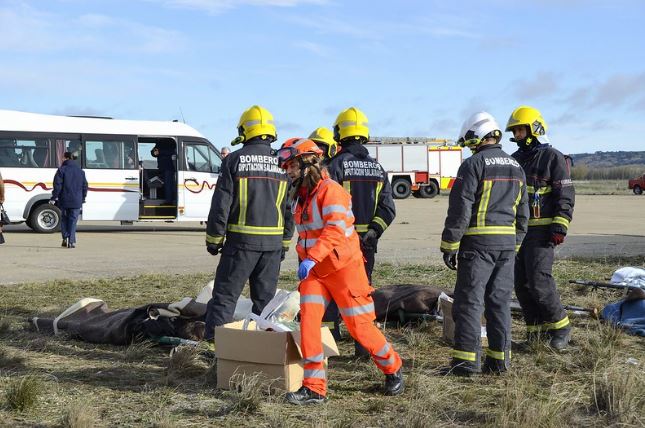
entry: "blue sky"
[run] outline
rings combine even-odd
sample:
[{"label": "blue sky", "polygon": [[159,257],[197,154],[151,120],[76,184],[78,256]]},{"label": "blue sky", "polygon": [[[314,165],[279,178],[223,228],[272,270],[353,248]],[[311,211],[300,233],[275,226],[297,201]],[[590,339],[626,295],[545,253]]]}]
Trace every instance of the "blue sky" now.
[{"label": "blue sky", "polygon": [[[263,105],[275,115],[280,140],[309,134],[317,126],[331,126],[338,112],[354,104],[367,114],[373,136],[429,136],[455,138],[465,117],[483,108],[496,116],[503,127],[514,107],[525,103],[540,108],[548,124],[552,143],[566,154],[604,150],[645,150],[645,2],[637,0],[448,1],[428,0],[399,1],[279,0],[0,0],[0,108],[44,113],[109,115],[116,118],[162,120],[183,118],[218,146],[227,145],[235,135],[239,114],[253,103]],[[505,147],[511,152],[514,147],[505,133]]]}]

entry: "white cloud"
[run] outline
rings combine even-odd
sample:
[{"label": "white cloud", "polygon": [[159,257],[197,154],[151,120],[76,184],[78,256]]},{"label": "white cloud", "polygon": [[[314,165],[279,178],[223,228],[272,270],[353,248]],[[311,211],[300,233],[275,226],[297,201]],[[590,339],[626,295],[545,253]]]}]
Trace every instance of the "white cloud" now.
[{"label": "white cloud", "polygon": [[294,42],[293,46],[298,48],[303,49],[315,55],[323,58],[327,58],[331,56],[331,51],[325,46],[318,43],[307,41]]},{"label": "white cloud", "polygon": [[95,55],[102,52],[135,53],[158,54],[156,53],[177,51],[186,45],[184,36],[179,32],[128,20],[113,18],[109,16],[97,14],[89,14],[77,16],[68,16],[60,14],[42,12],[22,2],[9,2],[0,8],[0,26],[2,33],[0,40],[0,51],[27,53],[73,52],[88,51]]},{"label": "white cloud", "polygon": [[218,14],[242,6],[256,6],[279,7],[294,7],[306,4],[323,5],[329,2],[326,0],[147,0],[145,1],[160,3],[168,7],[197,10],[204,11],[213,14]]},{"label": "white cloud", "polygon": [[556,73],[542,71],[539,72],[533,77],[529,79],[516,80],[511,85],[511,89],[513,93],[518,99],[527,100],[551,96],[559,91],[560,87]]}]

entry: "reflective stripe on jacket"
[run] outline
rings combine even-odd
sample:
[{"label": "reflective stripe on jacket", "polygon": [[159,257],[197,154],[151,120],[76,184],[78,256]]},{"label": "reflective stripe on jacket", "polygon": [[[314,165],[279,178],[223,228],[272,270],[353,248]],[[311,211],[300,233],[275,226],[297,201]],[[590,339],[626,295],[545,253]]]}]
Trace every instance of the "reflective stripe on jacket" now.
[{"label": "reflective stripe on jacket", "polygon": [[305,201],[297,200],[293,202],[294,219],[298,233],[298,242],[296,248],[300,259],[308,258],[317,262],[313,272],[322,277],[345,266],[351,261],[357,259],[362,260],[359,239],[354,227],[354,218],[350,196],[340,185],[332,180],[324,173],[323,178],[307,197]]},{"label": "reflective stripe on jacket", "polygon": [[575,192],[570,175],[570,167],[564,155],[547,144],[541,144],[528,151],[517,150],[512,156],[518,161],[525,171],[530,215],[527,239],[548,237],[553,232],[561,233],[566,235],[573,213],[575,201]]},{"label": "reflective stripe on jacket", "polygon": [[332,179],[342,185],[345,190],[351,194],[354,213],[356,217],[355,226],[358,233],[365,233],[369,229],[374,229],[379,237],[394,220],[396,212],[391,187],[387,175],[380,164],[369,156],[367,149],[357,142],[356,142],[343,145],[341,152],[331,160],[327,168]]},{"label": "reflective stripe on jacket", "polygon": [[293,221],[288,202],[288,176],[278,165],[277,157],[268,143],[258,138],[247,141],[244,147],[231,153],[224,159],[212,200],[207,227],[206,243],[222,243],[225,235],[228,244],[241,249],[260,251],[272,251],[288,245],[293,233]]},{"label": "reflective stripe on jacket", "polygon": [[455,183],[450,193],[448,213],[441,239],[441,250],[452,251],[465,247],[492,248],[500,250],[518,249],[526,233],[528,218],[528,207],[524,172],[518,162],[501,150],[501,146],[497,144],[482,146],[479,151],[463,162],[458,171]]}]

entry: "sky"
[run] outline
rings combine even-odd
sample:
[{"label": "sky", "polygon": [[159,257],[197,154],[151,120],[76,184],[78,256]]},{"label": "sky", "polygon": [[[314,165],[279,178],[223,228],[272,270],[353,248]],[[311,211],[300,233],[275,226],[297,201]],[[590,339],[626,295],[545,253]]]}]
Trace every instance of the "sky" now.
[{"label": "sky", "polygon": [[[415,136],[457,138],[462,122],[473,112],[484,110],[494,115],[503,128],[515,107],[528,104],[542,111],[552,144],[565,153],[624,150],[645,150],[645,22],[645,0],[447,1],[443,0],[353,1],[329,0],[0,0],[0,108],[50,114],[102,115],[121,119],[184,120],[221,148],[234,139],[240,114],[255,103],[273,112],[280,140],[306,135],[319,126],[332,126],[338,112],[353,105],[368,115],[371,136]],[[503,143],[510,153],[515,147],[506,132]]]}]

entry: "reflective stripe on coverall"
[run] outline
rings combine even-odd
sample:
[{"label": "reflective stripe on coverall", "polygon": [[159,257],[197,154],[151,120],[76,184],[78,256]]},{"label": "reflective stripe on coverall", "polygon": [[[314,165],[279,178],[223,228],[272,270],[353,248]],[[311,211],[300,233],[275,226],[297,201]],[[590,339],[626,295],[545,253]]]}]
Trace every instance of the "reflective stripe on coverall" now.
[{"label": "reflective stripe on coverall", "polygon": [[303,385],[322,395],[326,395],[326,376],[320,330],[322,318],[328,302],[332,299],[338,304],[341,315],[352,337],[368,351],[378,367],[384,374],[394,374],[402,365],[401,359],[374,323],[375,317],[373,300],[370,295],[373,290],[369,285],[363,264],[358,235],[354,229],[354,218],[351,208],[350,196],[341,186],[330,179],[323,172],[323,178],[305,201],[295,203],[294,218],[299,236],[297,251],[301,259],[309,258],[317,262],[308,277],[301,281],[299,288],[301,296],[301,311],[302,353],[304,361],[304,376]]}]

